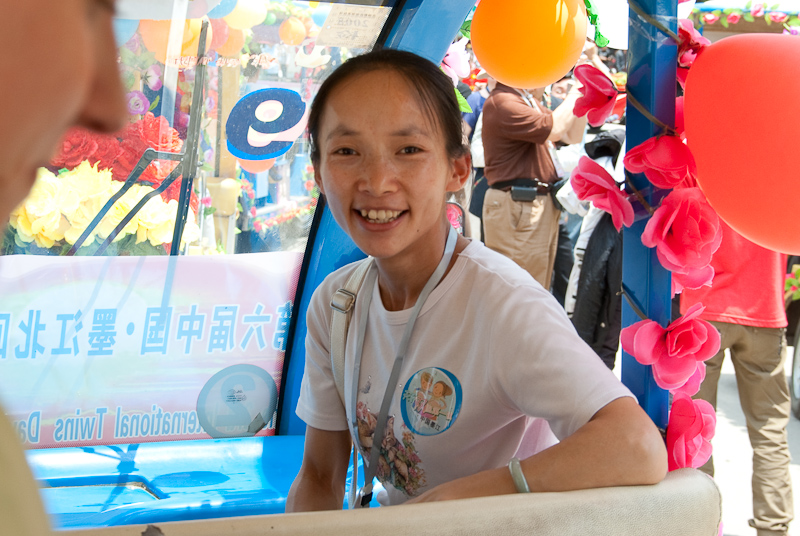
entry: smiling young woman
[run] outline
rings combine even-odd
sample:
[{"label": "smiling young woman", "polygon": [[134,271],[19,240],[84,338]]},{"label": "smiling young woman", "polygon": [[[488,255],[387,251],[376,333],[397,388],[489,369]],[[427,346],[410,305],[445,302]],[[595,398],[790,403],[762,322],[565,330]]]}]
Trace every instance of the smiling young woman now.
[{"label": "smiling young woman", "polygon": [[433,63],[405,51],[384,50],[353,58],[336,70],[321,87],[308,118],[316,179],[337,222],[364,252],[374,257],[355,301],[344,356],[344,404],[334,383],[331,356],[331,299],[360,265],[356,262],[332,273],[315,291],[309,308],[305,371],[296,413],[308,424],[303,464],[288,498],[287,511],[341,508],[351,440],[364,457],[368,483],[375,474],[386,488],[377,500],[386,504],[512,493],[518,490],[549,491],[659,482],[666,472],[666,453],[659,432],[628,391],[578,336],[555,299],[518,265],[476,241],[457,236],[446,219],[445,196],[463,186],[472,168],[463,141],[460,115],[452,83]]}]

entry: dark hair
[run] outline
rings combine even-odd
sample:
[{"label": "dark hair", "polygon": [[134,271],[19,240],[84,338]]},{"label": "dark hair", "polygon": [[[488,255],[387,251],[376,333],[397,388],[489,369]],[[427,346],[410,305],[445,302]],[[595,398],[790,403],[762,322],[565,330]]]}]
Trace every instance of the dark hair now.
[{"label": "dark hair", "polygon": [[428,60],[410,52],[386,48],[351,58],[335,70],[322,84],[312,104],[309,115],[308,124],[311,146],[311,160],[314,165],[318,165],[320,157],[318,140],[320,124],[323,111],[332,91],[346,80],[354,76],[380,70],[391,70],[402,76],[416,92],[426,114],[433,123],[440,128],[445,140],[445,148],[449,157],[454,158],[467,154],[468,149],[464,142],[461,113],[452,82],[436,65]]}]

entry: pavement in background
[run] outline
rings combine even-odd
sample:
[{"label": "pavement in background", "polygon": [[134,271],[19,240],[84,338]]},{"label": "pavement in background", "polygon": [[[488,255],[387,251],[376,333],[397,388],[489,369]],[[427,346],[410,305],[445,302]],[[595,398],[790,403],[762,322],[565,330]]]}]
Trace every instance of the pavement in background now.
[{"label": "pavement in background", "polygon": [[[752,495],[751,491],[752,455],[743,414],[740,407],[733,366],[727,357],[724,362],[719,385],[716,435],[713,441],[715,466],[715,479],[722,492],[724,536],[755,536],[755,529],[750,528],[747,522],[752,516]],[[788,428],[789,442],[792,459],[791,472],[795,503],[795,516],[800,513],[798,497],[800,496],[800,421],[792,415]],[[797,518],[790,526],[790,536],[800,536],[800,522]],[[788,381],[793,349],[789,348],[786,370]]]}]

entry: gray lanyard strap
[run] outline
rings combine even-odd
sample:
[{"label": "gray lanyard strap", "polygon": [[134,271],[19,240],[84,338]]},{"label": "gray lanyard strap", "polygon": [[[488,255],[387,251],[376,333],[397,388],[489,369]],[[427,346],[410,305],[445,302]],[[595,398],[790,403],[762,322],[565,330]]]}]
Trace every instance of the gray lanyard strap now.
[{"label": "gray lanyard strap", "polygon": [[[369,464],[364,471],[365,486],[358,492],[355,503],[352,507],[368,506],[372,496],[372,482],[377,470],[378,460],[388,418],[389,410],[404,358],[406,354],[411,334],[419,314],[430,293],[440,282],[453,256],[457,237],[456,231],[450,227],[442,259],[422,290],[410,314],[403,337],[399,346],[377,419],[370,456]],[[358,325],[354,364],[354,379],[351,389],[351,405],[352,417],[351,422],[355,445],[359,448],[358,428],[356,412],[360,371],[368,314],[378,270],[373,266],[366,278],[364,287],[364,301]],[[357,486],[357,482],[353,482],[351,486]]]}]

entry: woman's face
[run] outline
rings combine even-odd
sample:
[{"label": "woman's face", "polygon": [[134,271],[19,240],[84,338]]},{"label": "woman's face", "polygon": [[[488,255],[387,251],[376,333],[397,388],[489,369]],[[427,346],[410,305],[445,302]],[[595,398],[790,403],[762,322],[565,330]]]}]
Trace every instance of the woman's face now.
[{"label": "woman's face", "polygon": [[3,52],[4,64],[3,82],[0,86],[0,180],[0,225],[4,224],[10,211],[26,196],[35,178],[36,169],[48,163],[65,131],[71,126],[78,125],[102,131],[112,131],[122,127],[127,114],[117,64],[117,55],[112,26],[114,0],[23,0],[0,2],[0,48]]},{"label": "woman's face", "polygon": [[445,207],[446,192],[456,191],[462,187],[470,172],[469,156],[453,159],[447,156],[442,130],[425,113],[416,94],[399,74],[391,70],[381,70],[353,76],[333,90],[322,113],[318,139],[320,163],[315,170],[317,182],[325,195],[335,219],[363,251],[381,260],[399,259],[414,260],[421,263],[431,258],[440,259],[447,230]]}]

